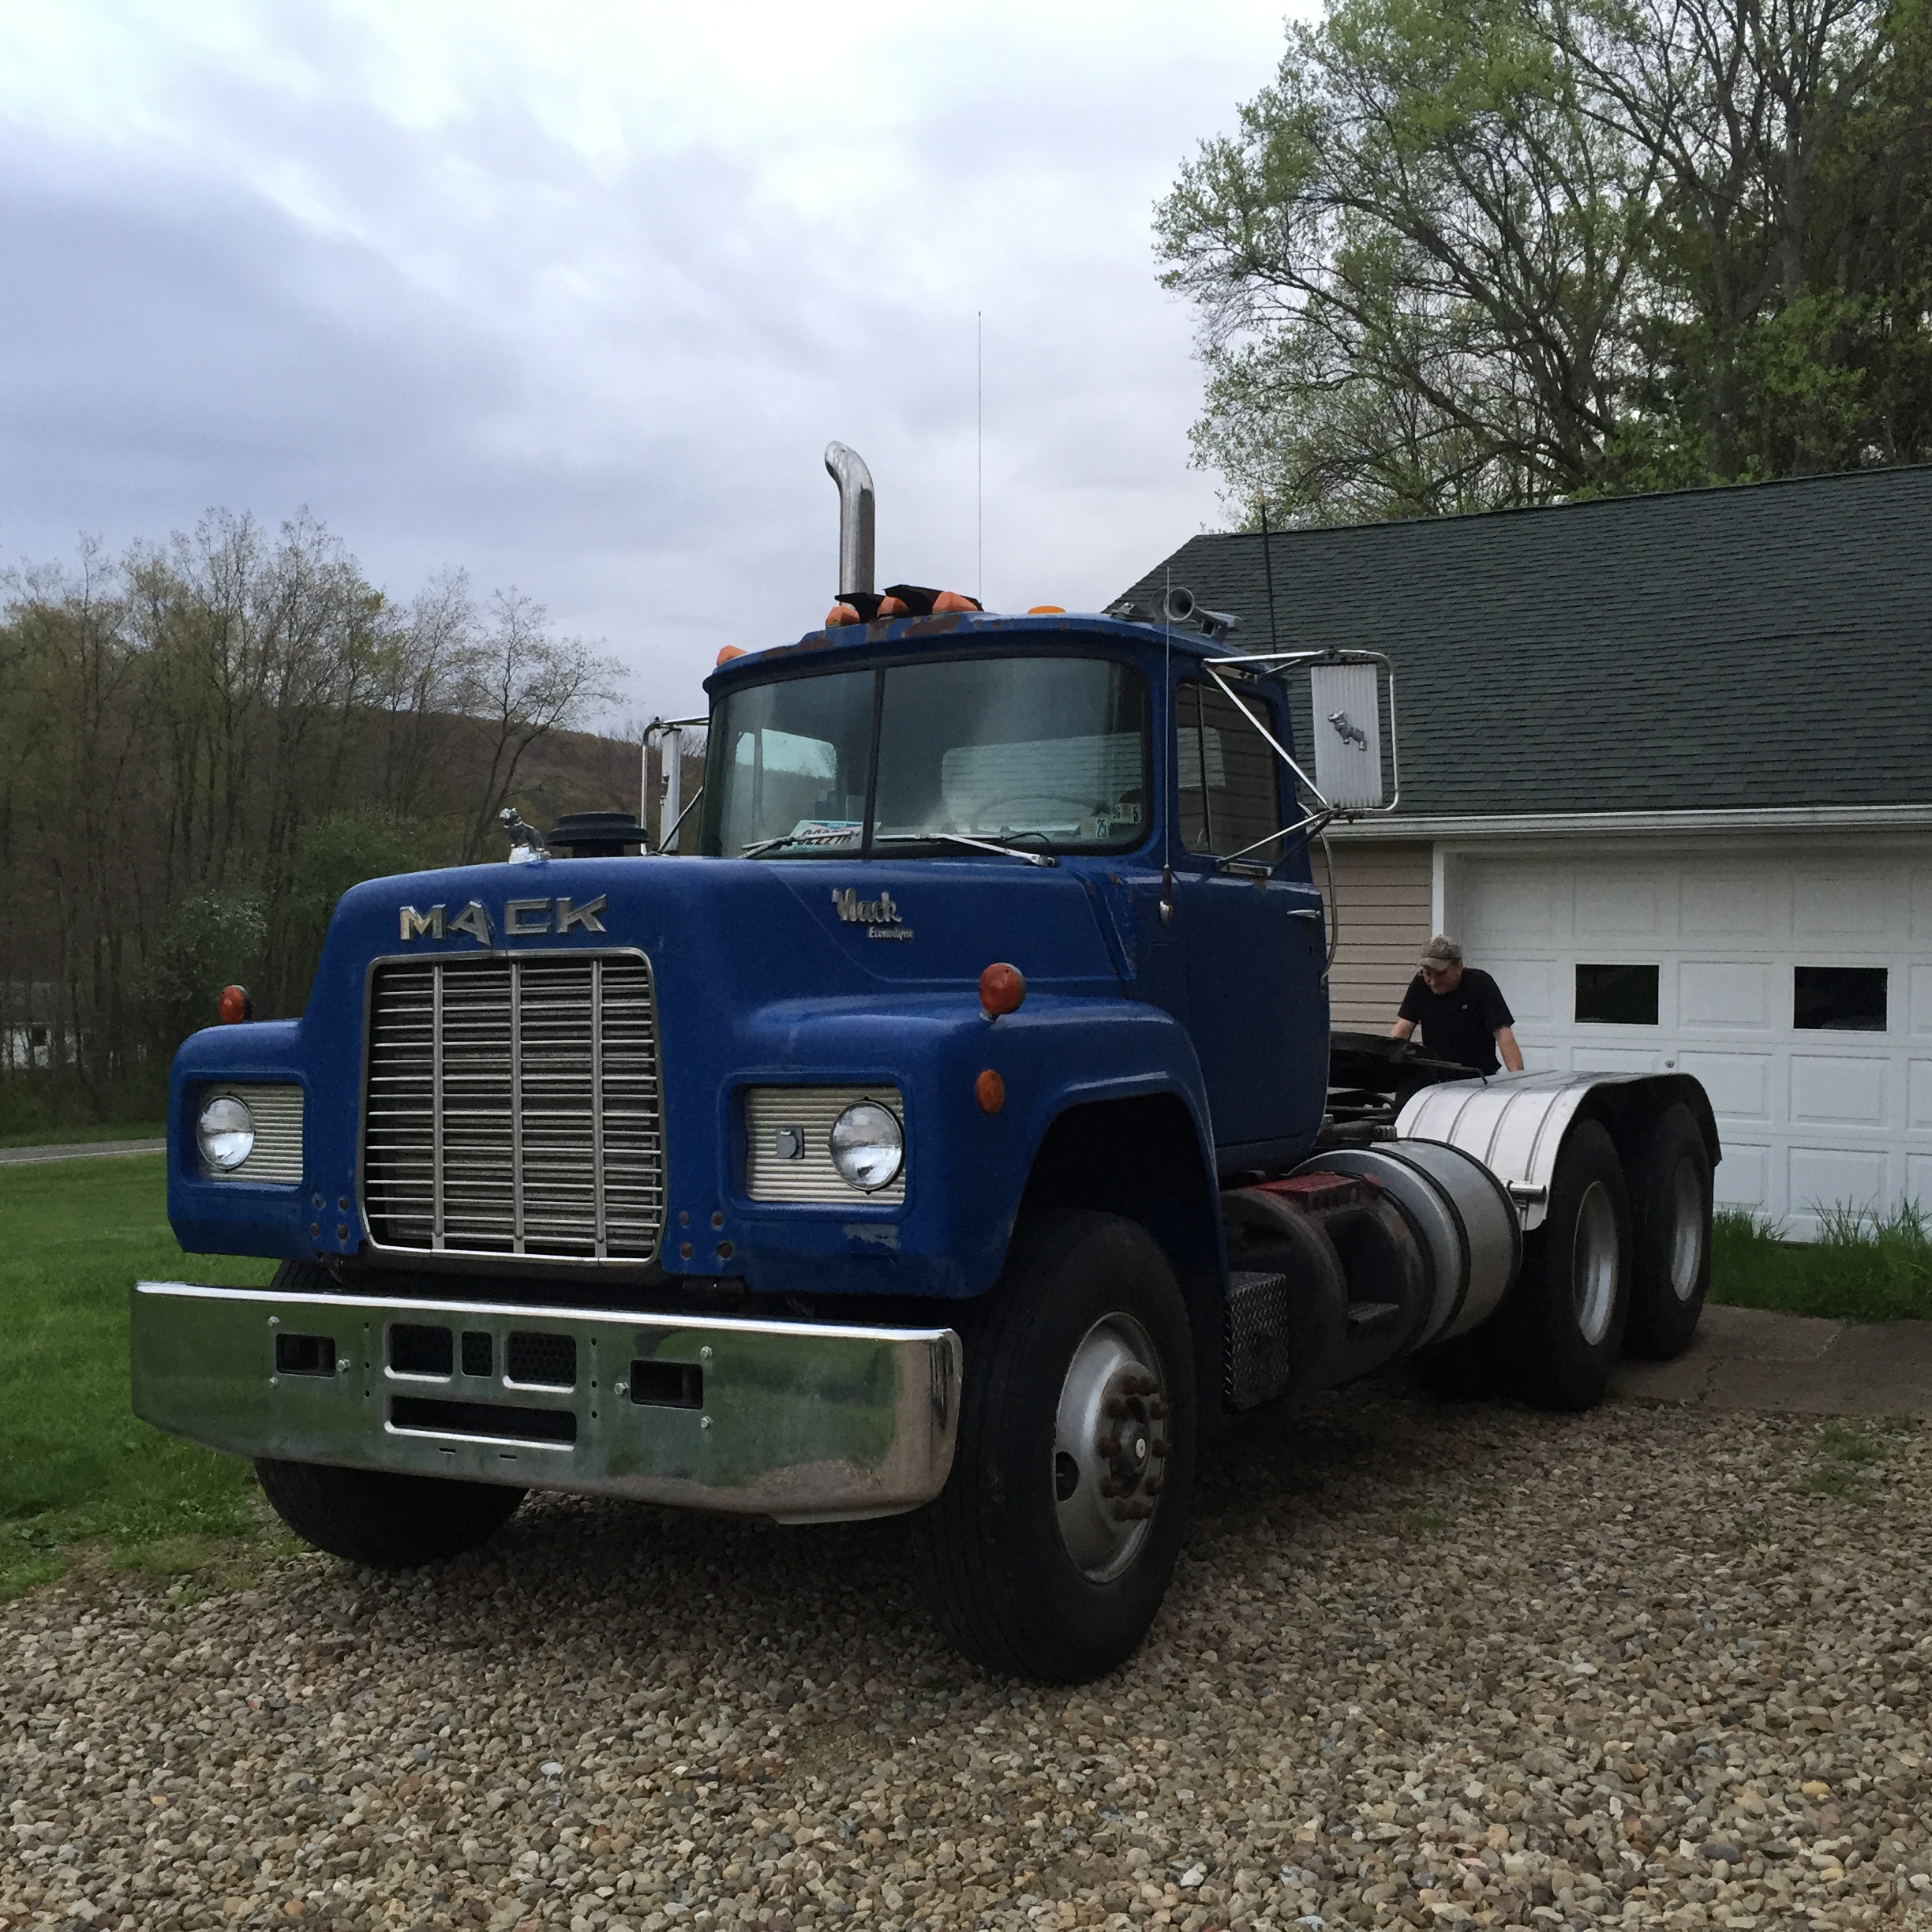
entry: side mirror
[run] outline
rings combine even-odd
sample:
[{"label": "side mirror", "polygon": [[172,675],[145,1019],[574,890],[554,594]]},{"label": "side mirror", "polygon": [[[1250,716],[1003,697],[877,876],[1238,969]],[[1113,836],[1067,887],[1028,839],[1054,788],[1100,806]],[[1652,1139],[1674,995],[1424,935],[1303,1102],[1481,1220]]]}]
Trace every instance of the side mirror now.
[{"label": "side mirror", "polygon": [[[1377,810],[1384,806],[1381,704],[1377,665],[1372,661],[1313,662],[1309,670],[1316,786],[1329,804],[1344,811]],[[1393,739],[1393,681],[1389,697],[1391,746]]]}]

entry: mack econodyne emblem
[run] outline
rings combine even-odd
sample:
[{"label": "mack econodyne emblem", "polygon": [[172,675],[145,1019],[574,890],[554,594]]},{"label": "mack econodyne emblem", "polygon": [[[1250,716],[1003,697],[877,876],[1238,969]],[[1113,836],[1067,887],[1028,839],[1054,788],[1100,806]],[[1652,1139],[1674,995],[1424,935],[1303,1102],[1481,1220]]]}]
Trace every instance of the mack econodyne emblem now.
[{"label": "mack econodyne emblem", "polygon": [[860,900],[855,888],[832,889],[831,899],[842,923],[867,926],[868,939],[910,940],[914,937],[912,929],[903,923],[900,909],[889,892],[882,889],[878,899],[871,900]]},{"label": "mack econodyne emblem", "polygon": [[[503,930],[505,938],[526,938],[550,934],[565,935],[577,928],[601,934],[606,930],[600,916],[607,908],[607,895],[601,895],[578,907],[570,897],[510,900],[504,907]],[[489,912],[480,901],[473,900],[451,917],[441,903],[422,911],[406,904],[399,908],[400,938],[405,942],[425,936],[440,940],[458,933],[466,934],[486,946],[492,943],[494,929]]]}]

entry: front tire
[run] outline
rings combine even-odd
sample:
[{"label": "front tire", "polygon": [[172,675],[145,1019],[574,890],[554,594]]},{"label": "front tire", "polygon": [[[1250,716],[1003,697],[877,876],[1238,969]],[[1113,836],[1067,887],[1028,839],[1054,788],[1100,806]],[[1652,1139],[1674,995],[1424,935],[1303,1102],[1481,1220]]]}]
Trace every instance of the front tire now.
[{"label": "front tire", "polygon": [[1585,1120],[1571,1126],[1556,1161],[1544,1223],[1525,1241],[1522,1276],[1498,1319],[1516,1391],[1533,1406],[1561,1411],[1586,1410],[1601,1402],[1622,1345],[1628,1313],[1632,1237],[1628,1193],[1614,1143],[1601,1124]]},{"label": "front tire", "polygon": [[1713,1173],[1706,1144],[1689,1108],[1677,1103],[1662,1114],[1646,1142],[1633,1171],[1637,1189],[1632,1204],[1635,1238],[1631,1309],[1625,1344],[1631,1354],[1660,1360],[1676,1358],[1689,1346],[1698,1325],[1710,1282]]},{"label": "front tire", "polygon": [[281,1519],[297,1536],[320,1550],[358,1564],[383,1570],[408,1569],[447,1559],[481,1545],[508,1520],[525,1496],[522,1488],[394,1473],[262,1458],[255,1464],[264,1491]]},{"label": "front tire", "polygon": [[1193,1473],[1197,1424],[1193,1346],[1185,1299],[1164,1253],[1141,1226],[1118,1215],[1070,1211],[1040,1217],[1017,1232],[1008,1268],[967,1327],[960,1431],[953,1470],[942,1495],[914,1520],[913,1552],[923,1589],[947,1636],[971,1661],[993,1670],[1062,1683],[1088,1682],[1125,1661],[1144,1638],[1168,1587],[1180,1548]]}]

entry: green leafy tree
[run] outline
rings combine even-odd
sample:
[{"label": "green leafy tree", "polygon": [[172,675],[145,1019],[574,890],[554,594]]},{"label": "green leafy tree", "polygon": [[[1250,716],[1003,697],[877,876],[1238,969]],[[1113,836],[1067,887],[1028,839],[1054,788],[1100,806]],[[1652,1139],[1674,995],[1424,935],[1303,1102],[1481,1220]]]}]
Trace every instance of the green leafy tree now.
[{"label": "green leafy tree", "polygon": [[1282,520],[1330,521],[1526,504],[1610,492],[1918,459],[1928,453],[1925,357],[1927,0],[1483,0],[1451,10],[1407,0],[1338,0],[1317,26],[1293,26],[1275,82],[1240,110],[1237,132],[1206,143],[1156,212],[1165,283],[1197,302],[1208,386],[1196,459],[1223,473],[1232,500]]}]

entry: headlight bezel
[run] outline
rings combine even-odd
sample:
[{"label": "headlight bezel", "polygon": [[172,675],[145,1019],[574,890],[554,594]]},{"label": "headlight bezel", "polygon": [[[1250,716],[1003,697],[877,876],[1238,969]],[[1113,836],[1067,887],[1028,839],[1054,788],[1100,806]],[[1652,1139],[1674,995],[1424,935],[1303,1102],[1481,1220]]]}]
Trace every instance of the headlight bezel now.
[{"label": "headlight bezel", "polygon": [[[254,1151],[257,1133],[253,1114],[246,1102],[232,1092],[216,1089],[204,1094],[196,1118],[195,1136],[204,1172],[215,1175],[231,1174],[245,1164]],[[219,1110],[234,1110],[224,1114],[219,1124],[211,1124],[211,1118]]]},{"label": "headlight bezel", "polygon": [[[869,1099],[856,1102],[844,1109],[833,1122],[828,1137],[828,1152],[834,1170],[845,1183],[858,1193],[870,1196],[891,1187],[904,1170],[905,1137],[904,1122],[892,1108],[880,1101]],[[862,1116],[877,1116],[876,1119],[862,1120]]]}]

